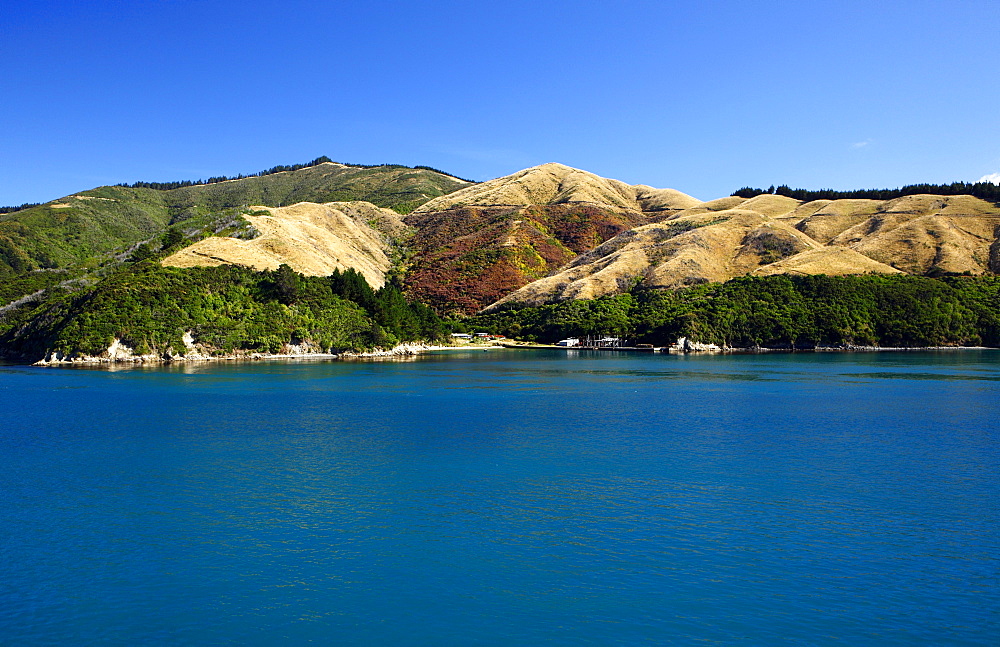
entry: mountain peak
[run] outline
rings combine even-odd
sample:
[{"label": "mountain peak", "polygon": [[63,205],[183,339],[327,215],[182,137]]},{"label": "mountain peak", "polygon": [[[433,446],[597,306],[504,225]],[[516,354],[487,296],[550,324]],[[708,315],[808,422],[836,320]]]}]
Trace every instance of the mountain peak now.
[{"label": "mountain peak", "polygon": [[449,195],[439,197],[424,204],[416,211],[426,213],[445,210],[459,206],[518,206],[586,203],[619,211],[643,212],[648,211],[677,211],[701,204],[697,199],[672,189],[657,189],[643,185],[634,186],[618,180],[605,178],[589,172],[558,163],[552,162],[524,169],[506,176],[464,188]]}]

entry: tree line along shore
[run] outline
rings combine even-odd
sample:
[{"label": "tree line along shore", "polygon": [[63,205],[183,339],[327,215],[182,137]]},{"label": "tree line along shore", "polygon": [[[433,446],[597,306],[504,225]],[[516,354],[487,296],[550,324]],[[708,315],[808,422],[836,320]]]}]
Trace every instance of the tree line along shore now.
[{"label": "tree line along shore", "polygon": [[1000,277],[951,276],[934,278],[901,275],[803,276],[778,275],[763,277],[740,277],[723,283],[707,284],[676,290],[634,290],[625,294],[525,308],[514,305],[502,311],[470,318],[466,323],[469,329],[488,330],[516,338],[548,344],[567,337],[582,337],[608,334],[658,346],[671,344],[679,337],[730,348],[800,349],[822,347],[893,347],[1000,346]]},{"label": "tree line along shore", "polygon": [[114,343],[137,355],[167,358],[327,353],[361,353],[415,343],[438,344],[446,342],[451,332],[486,332],[547,344],[568,337],[612,335],[664,347],[681,337],[722,347],[788,349],[874,347],[898,348],[979,346],[1000,347],[1000,277],[826,276],[788,276],[748,277],[676,290],[642,290],[590,300],[577,300],[539,307],[511,307],[492,314],[445,320],[426,305],[407,300],[396,283],[374,291],[354,269],[319,278],[303,276],[286,267],[260,272],[241,267],[171,268],[143,260],[121,270],[92,286],[52,286],[38,291],[36,300],[0,314],[0,350],[7,361],[33,362],[51,357],[102,357]]}]

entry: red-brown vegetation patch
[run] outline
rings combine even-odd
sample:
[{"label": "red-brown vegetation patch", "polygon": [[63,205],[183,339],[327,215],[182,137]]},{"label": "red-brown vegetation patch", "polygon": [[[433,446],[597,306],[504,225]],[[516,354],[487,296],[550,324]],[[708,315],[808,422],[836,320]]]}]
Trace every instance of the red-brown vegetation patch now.
[{"label": "red-brown vegetation patch", "polygon": [[471,313],[532,281],[550,274],[579,254],[589,250],[623,231],[648,222],[649,217],[641,213],[621,213],[586,204],[562,204],[522,207],[457,207],[439,212],[412,214],[405,221],[418,230],[412,242],[415,254],[407,275],[407,286],[411,296],[432,305],[441,312]]}]

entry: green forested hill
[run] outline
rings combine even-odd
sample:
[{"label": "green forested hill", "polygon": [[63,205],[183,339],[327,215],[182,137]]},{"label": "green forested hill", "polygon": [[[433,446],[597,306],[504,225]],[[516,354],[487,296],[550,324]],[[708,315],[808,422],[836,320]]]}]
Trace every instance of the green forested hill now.
[{"label": "green forested hill", "polygon": [[469,184],[454,177],[424,168],[412,168],[391,165],[372,167],[347,166],[334,163],[321,163],[296,170],[207,184],[182,187],[163,192],[163,199],[172,220],[176,222],[196,214],[210,212],[229,207],[260,205],[278,207],[305,201],[321,203],[327,202],[361,200],[405,213],[433,198],[450,193]]},{"label": "green forested hill", "polygon": [[35,362],[58,352],[62,357],[96,356],[106,351],[116,339],[139,355],[185,354],[185,334],[205,354],[227,354],[245,352],[279,353],[289,344],[304,345],[316,351],[364,350],[377,346],[390,347],[402,341],[440,339],[444,334],[444,325],[428,307],[406,301],[398,287],[390,284],[374,292],[359,273],[352,270],[327,277],[304,277],[284,265],[274,271],[259,272],[237,266],[170,268],[150,260],[122,266],[92,285],[53,285],[20,307],[0,308],[0,357],[9,360]]},{"label": "green forested hill", "polygon": [[469,183],[440,172],[428,169],[397,166],[360,167],[327,162],[293,170],[206,184],[196,184],[167,189],[151,188],[158,185],[107,186],[85,191],[44,204],[0,215],[0,277],[16,275],[33,269],[65,267],[155,236],[168,226],[194,222],[200,227],[211,215],[226,209],[253,205],[282,206],[304,201],[317,202],[363,200],[404,213],[432,198],[455,191]]},{"label": "green forested hill", "polygon": [[281,206],[304,202],[363,200],[404,213],[430,199],[453,191],[469,183],[432,169],[395,166],[359,167],[320,161],[303,166],[281,167],[253,176],[233,179],[215,178],[204,184],[185,182],[105,186],[0,215],[0,358],[35,361],[54,351],[68,356],[101,354],[115,338],[141,353],[182,352],[184,333],[191,333],[203,351],[214,353],[250,351],[277,352],[287,344],[302,343],[315,350],[361,349],[441,336],[443,324],[429,308],[407,302],[396,284],[373,293],[357,272],[322,278],[299,276],[284,265],[280,272],[257,272],[241,267],[179,269],[160,267],[157,261],[169,252],[209,234],[251,238],[256,232],[242,216],[252,205]]},{"label": "green forested hill", "polygon": [[102,187],[48,203],[0,216],[0,276],[8,276],[33,269],[63,267],[155,235],[169,225],[170,217],[160,192],[147,189],[134,189],[118,187]]}]

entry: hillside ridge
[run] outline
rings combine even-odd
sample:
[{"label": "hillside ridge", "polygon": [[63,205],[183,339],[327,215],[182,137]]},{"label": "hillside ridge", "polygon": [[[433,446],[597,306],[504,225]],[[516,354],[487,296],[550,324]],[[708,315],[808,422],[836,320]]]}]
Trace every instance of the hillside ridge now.
[{"label": "hillside ridge", "polygon": [[129,186],[105,186],[79,192],[29,208],[0,215],[0,276],[16,274],[34,269],[67,267],[156,236],[172,226],[183,227],[206,219],[223,210],[258,205],[281,207],[303,202],[320,203],[361,200],[405,214],[428,200],[469,185],[467,181],[429,169],[398,166],[358,167],[334,163],[320,163],[291,170],[201,184],[184,183],[164,189],[151,188],[156,183],[139,183]]},{"label": "hillside ridge", "polygon": [[589,172],[557,163],[545,163],[505,176],[463,188],[451,194],[430,200],[414,211],[421,213],[447,210],[456,206],[519,206],[587,203],[606,208],[639,212],[656,211],[676,211],[698,205],[702,202],[675,189],[658,189],[645,185],[630,185],[618,180],[605,178]]},{"label": "hillside ridge", "polygon": [[444,312],[470,314],[532,281],[547,276],[582,253],[623,232],[702,205],[701,201],[673,189],[658,189],[645,185],[631,185],[561,164],[547,163],[468,187],[434,199],[415,209],[405,220],[416,231],[409,245],[413,254],[405,280],[410,293]]},{"label": "hillside ridge", "polygon": [[655,222],[627,231],[567,263],[564,267],[501,298],[484,308],[484,313],[515,305],[535,306],[571,299],[590,298],[627,292],[635,285],[658,289],[678,288],[708,282],[723,282],[744,275],[905,273],[915,275],[966,274],[976,275],[1000,273],[1000,207],[971,196],[911,195],[884,201],[861,199],[821,200],[806,203],[787,196],[762,194],[749,198],[734,196],[696,206]]}]

